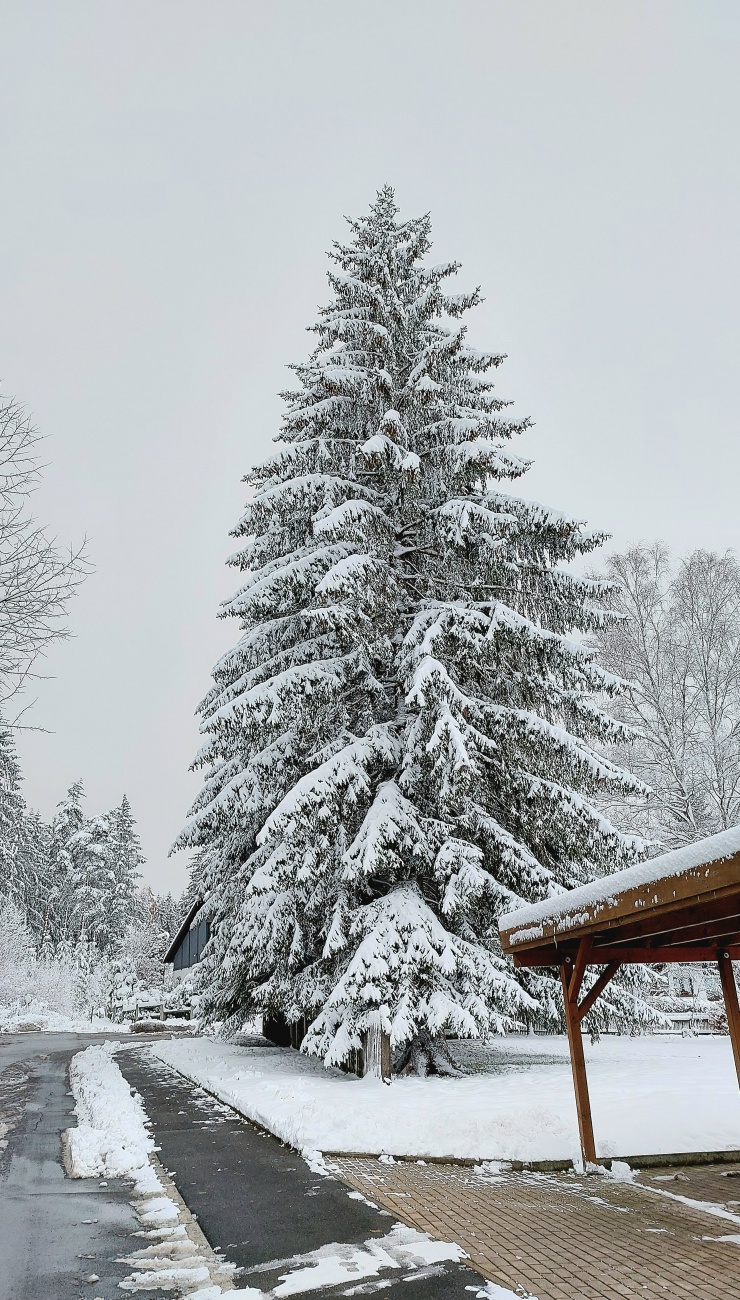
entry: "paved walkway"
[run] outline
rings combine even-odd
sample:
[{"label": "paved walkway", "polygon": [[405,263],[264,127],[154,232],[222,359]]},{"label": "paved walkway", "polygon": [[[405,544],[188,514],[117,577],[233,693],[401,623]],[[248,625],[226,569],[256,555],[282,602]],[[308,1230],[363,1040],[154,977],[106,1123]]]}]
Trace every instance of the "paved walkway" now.
[{"label": "paved walkway", "polygon": [[338,1179],[311,1169],[303,1159],[144,1051],[120,1051],[116,1059],[126,1079],[139,1092],[154,1128],[161,1162],[218,1256],[236,1268],[235,1284],[284,1297],[305,1292],[314,1297],[359,1295],[395,1286],[411,1299],[408,1281],[417,1300],[472,1300],[481,1286],[480,1276],[458,1261],[455,1250],[435,1250],[435,1242],[412,1243],[413,1233],[401,1237],[393,1231],[394,1216],[367,1204]]},{"label": "paved walkway", "polygon": [[[629,1300],[633,1297],[685,1300],[740,1300],[740,1166],[652,1170],[632,1185],[594,1176],[482,1173],[456,1166],[399,1162],[387,1165],[376,1159],[344,1158],[331,1160],[345,1181],[408,1224],[464,1246],[472,1263],[486,1278],[522,1294],[532,1294],[540,1300]],[[724,1219],[677,1200],[676,1196],[713,1203]]]}]

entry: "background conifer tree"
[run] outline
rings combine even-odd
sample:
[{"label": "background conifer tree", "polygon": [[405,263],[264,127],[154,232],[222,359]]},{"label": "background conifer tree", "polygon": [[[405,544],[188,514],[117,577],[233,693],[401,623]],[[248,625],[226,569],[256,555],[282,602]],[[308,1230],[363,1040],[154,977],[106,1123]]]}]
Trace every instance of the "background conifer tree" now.
[{"label": "background conifer tree", "polygon": [[74,783],[57,806],[49,831],[49,860],[48,887],[42,908],[41,939],[42,946],[48,944],[54,947],[72,936],[77,892],[80,876],[77,847],[77,838],[84,824],[82,801],[84,797],[84,788],[81,780]]},{"label": "background conifer tree", "polygon": [[502,485],[527,471],[509,443],[527,427],[493,391],[492,377],[504,357],[470,347],[462,317],[479,302],[478,292],[452,294],[443,287],[458,265],[428,265],[430,218],[400,221],[392,190],[385,188],[366,217],[350,222],[351,242],[332,246],[331,299],[314,328],[318,342],[307,362],[297,365],[276,453],[247,477],[253,494],[236,532],[241,546],[230,562],[243,572],[242,585],[222,613],[240,621],[241,638],[215,667],[213,687],[201,706],[205,784],[179,843],[199,849],[201,881],[215,929],[203,969],[210,1015],[237,1021],[257,1010],[311,1021],[304,1047],[331,1062],[346,1061],[372,1026],[388,1032],[403,1061],[411,1056],[417,1069],[450,1069],[444,1034],[473,1035],[530,1023],[554,1027],[559,1019],[557,990],[549,977],[514,971],[499,952],[498,913],[628,864],[639,846],[613,828],[591,802],[603,789],[635,790],[636,783],[597,751],[626,734],[596,703],[617,688],[579,637],[603,626],[599,583],[576,577],[564,565],[601,543],[580,522],[508,494]]},{"label": "background conifer tree", "polygon": [[23,878],[25,864],[21,850],[25,812],[25,804],[21,790],[21,774],[12,734],[8,729],[0,726],[0,894],[4,894],[20,906],[27,889],[27,883]]},{"label": "background conifer tree", "polygon": [[140,841],[128,799],[125,793],[120,806],[108,814],[109,834],[109,861],[112,874],[111,891],[108,904],[110,920],[111,944],[118,942],[126,926],[134,915],[136,902],[136,893],[141,879],[141,869],[146,860],[142,854]]}]

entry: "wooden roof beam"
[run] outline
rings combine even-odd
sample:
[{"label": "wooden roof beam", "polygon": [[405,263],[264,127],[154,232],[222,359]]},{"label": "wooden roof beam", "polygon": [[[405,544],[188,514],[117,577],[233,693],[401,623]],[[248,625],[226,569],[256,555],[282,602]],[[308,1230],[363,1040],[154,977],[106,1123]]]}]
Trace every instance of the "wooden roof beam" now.
[{"label": "wooden roof beam", "polygon": [[615,944],[606,949],[594,949],[594,960],[597,960],[595,953],[599,953],[598,961],[602,964],[606,959],[618,960],[626,964],[648,964],[714,962],[722,952],[729,952],[732,960],[740,960],[740,944],[728,945],[721,943],[716,944],[692,945],[661,945],[651,946],[635,944]]},{"label": "wooden roof beam", "polygon": [[[502,918],[509,923],[500,930],[505,951],[570,936],[576,937],[615,925],[629,925],[638,918],[662,916],[668,911],[694,908],[698,903],[706,907],[719,903],[721,908],[713,916],[725,915],[731,907],[730,899],[737,900],[736,911],[740,906],[740,852],[733,857],[619,890],[620,877],[630,878],[635,869],[630,868],[598,883],[610,891],[599,900],[587,895],[595,886],[583,886],[572,891],[572,900],[566,895],[552,901],[553,914],[540,916],[538,912],[545,904],[535,904],[530,908],[524,907],[509,916],[518,918],[512,925],[509,917]],[[515,935],[537,929],[538,934],[517,943]],[[582,924],[577,923],[568,928],[568,922],[585,913],[591,917]]]},{"label": "wooden roof beam", "polygon": [[[667,933],[673,930],[702,925],[729,918],[740,918],[740,892],[735,888],[730,903],[727,897],[712,898],[700,901],[688,902],[680,899],[678,903],[636,913],[634,920],[613,922],[597,920],[570,934],[566,932],[562,935],[563,942],[576,942],[582,933],[592,933],[596,941],[599,931],[618,934],[620,939],[628,940]],[[515,945],[511,951],[517,951],[520,945]],[[554,936],[552,942],[556,941],[559,936]]]},{"label": "wooden roof beam", "polygon": [[[615,960],[625,964],[649,964],[714,962],[722,952],[728,952],[731,960],[740,961],[740,941],[732,944],[721,943],[696,945],[670,945],[650,947],[642,943],[613,944],[608,947],[593,947],[588,965],[604,965]],[[513,952],[514,965],[518,968],[561,966],[569,956],[572,962],[577,954],[575,949],[559,949],[551,944],[540,948]],[[568,970],[572,973],[572,965],[568,962]]]}]

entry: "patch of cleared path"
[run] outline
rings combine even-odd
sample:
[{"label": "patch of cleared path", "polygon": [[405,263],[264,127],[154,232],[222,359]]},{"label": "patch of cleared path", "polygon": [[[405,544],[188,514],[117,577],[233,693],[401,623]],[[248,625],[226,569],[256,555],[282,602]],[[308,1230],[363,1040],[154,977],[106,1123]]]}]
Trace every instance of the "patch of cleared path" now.
[{"label": "patch of cleared path", "polygon": [[[130,1185],[119,1179],[86,1179],[77,1181],[67,1178],[63,1169],[61,1133],[75,1122],[67,1075],[71,1056],[97,1039],[72,1034],[36,1033],[0,1037],[0,1300],[78,1300],[81,1295],[108,1300],[121,1293],[117,1286],[130,1270],[119,1258],[130,1250],[139,1225],[130,1204]],[[156,1293],[142,1289],[138,1300],[145,1300]]]},{"label": "patch of cleared path", "polygon": [[454,1244],[430,1240],[417,1231],[408,1232],[386,1208],[371,1205],[339,1180],[312,1169],[303,1159],[165,1066],[152,1052],[123,1052],[116,1057],[124,1077],[138,1091],[154,1129],[161,1162],[215,1251],[238,1269],[233,1280],[237,1289],[249,1287],[264,1295],[333,1294],[345,1296],[387,1289],[401,1282],[414,1282],[413,1295],[438,1300],[470,1300],[483,1286],[480,1276],[458,1261],[464,1252]]}]

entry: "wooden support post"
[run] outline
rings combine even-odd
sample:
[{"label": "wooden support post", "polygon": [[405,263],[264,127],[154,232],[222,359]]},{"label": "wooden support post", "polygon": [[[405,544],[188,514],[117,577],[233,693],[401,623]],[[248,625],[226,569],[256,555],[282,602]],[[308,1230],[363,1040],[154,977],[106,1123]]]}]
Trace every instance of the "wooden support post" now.
[{"label": "wooden support post", "polygon": [[585,1016],[591,1008],[619,968],[621,963],[615,960],[609,964],[583,999],[578,1008],[579,1019],[582,1021]]},{"label": "wooden support post", "polygon": [[577,1109],[580,1136],[584,1165],[596,1164],[596,1155],[582,1035],[580,1017],[576,1001],[570,997],[569,989],[571,981],[572,965],[564,963],[561,967],[561,975],[564,995],[565,1013]]},{"label": "wooden support post", "polygon": [[569,1000],[577,1004],[580,993],[585,972],[589,959],[593,940],[588,936],[581,939],[579,945],[569,984]]},{"label": "wooden support post", "polygon": [[740,1084],[740,1008],[731,957],[724,952],[718,955],[718,966],[722,986],[730,1036],[731,1040],[738,1079]]}]

